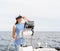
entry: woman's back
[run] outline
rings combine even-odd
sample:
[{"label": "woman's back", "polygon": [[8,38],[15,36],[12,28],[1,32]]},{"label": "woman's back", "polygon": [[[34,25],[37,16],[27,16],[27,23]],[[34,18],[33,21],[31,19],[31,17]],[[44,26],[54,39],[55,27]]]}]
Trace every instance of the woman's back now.
[{"label": "woman's back", "polygon": [[22,31],[24,30],[24,23],[19,23],[21,24],[16,24],[16,34],[18,38],[21,38]]},{"label": "woman's back", "polygon": [[24,24],[22,23],[14,25],[16,26],[16,35],[18,38],[19,39],[15,40],[15,44],[20,44],[18,45],[22,44],[22,39],[23,41],[22,34],[21,36],[23,29],[24,31]]}]

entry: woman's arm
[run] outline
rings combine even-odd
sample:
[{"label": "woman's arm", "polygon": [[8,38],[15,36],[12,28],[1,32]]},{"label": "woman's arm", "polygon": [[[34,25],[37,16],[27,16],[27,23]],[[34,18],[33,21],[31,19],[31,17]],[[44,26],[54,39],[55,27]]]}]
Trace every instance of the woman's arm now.
[{"label": "woman's arm", "polygon": [[23,16],[23,20],[24,19],[28,21],[32,21],[30,20],[27,18],[25,17],[27,16]]},{"label": "woman's arm", "polygon": [[12,38],[17,40],[18,39],[15,33],[16,33],[16,26],[14,24],[12,34]]},{"label": "woman's arm", "polygon": [[12,31],[13,29],[12,33],[12,37],[14,40],[15,36],[15,26],[14,24]]}]

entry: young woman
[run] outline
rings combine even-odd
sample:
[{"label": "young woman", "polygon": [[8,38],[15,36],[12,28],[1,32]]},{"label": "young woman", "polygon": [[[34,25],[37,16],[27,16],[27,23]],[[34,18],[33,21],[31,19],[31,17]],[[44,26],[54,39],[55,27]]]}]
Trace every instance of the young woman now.
[{"label": "young woman", "polygon": [[22,39],[24,38],[20,37],[19,33],[20,35],[20,32],[24,30],[24,23],[22,23],[22,19],[29,21],[31,20],[28,20],[25,16],[21,17],[23,16],[19,16],[16,18],[16,22],[14,26],[13,24],[13,29],[12,36],[14,40],[15,38],[15,42],[14,43],[16,51],[18,51],[18,49],[17,45],[18,45],[22,46],[23,44],[22,43]]}]

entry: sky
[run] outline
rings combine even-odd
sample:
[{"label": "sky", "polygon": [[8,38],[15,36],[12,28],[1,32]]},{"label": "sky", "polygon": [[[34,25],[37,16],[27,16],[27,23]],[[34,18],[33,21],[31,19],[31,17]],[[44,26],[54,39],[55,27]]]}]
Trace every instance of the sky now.
[{"label": "sky", "polygon": [[12,28],[15,22],[15,18],[20,14],[23,16],[25,16],[29,19],[34,21],[35,25],[35,26],[34,30],[37,31],[60,31],[60,0],[0,0],[0,31],[12,31]]}]

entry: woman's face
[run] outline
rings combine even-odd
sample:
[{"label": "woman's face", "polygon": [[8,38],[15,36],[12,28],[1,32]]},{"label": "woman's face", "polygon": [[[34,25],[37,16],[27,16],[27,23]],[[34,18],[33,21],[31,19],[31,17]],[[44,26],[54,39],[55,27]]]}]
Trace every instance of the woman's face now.
[{"label": "woman's face", "polygon": [[22,20],[22,18],[17,19],[18,22],[21,22]]}]

